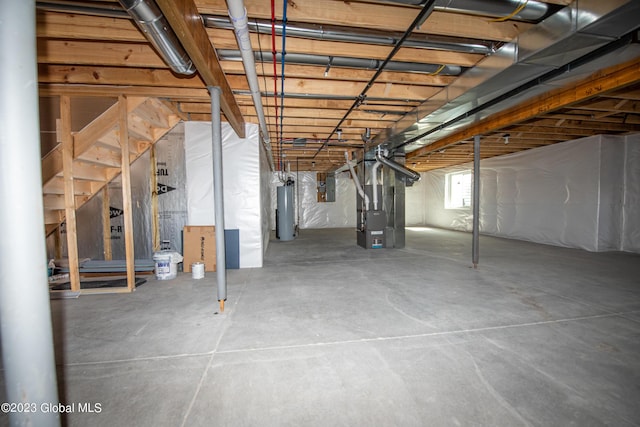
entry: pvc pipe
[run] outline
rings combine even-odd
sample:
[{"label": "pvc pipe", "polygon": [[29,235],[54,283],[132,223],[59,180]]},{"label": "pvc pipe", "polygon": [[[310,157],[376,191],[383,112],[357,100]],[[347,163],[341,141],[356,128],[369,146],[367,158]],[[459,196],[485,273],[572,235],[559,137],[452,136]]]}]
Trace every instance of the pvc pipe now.
[{"label": "pvc pipe", "polygon": [[477,268],[479,260],[479,218],[480,196],[480,136],[476,135],[474,138],[474,163],[473,186],[473,225],[472,248],[472,260],[474,268]]},{"label": "pvc pipe", "polygon": [[357,175],[353,167],[353,166],[349,160],[347,151],[345,154],[345,159],[350,171],[353,180],[359,195],[365,200],[365,210],[368,211],[370,202],[368,197],[364,191],[361,185]]},{"label": "pvc pipe", "polygon": [[376,211],[378,210],[378,194],[377,189],[378,185],[377,174],[378,168],[382,166],[382,163],[381,163],[377,161],[374,165],[371,170],[371,177],[373,201],[373,210]]},{"label": "pvc pipe", "polygon": [[419,173],[410,169],[405,167],[405,166],[386,158],[379,153],[381,152],[376,152],[376,160],[384,165],[389,167],[395,171],[405,176],[413,181],[419,181],[421,177]]},{"label": "pvc pipe", "polygon": [[37,66],[36,55],[35,0],[1,0],[0,5],[0,55],[6,60],[0,61],[0,147],[0,200],[5,201],[0,209],[0,223],[5,225],[0,243],[0,329],[6,404],[30,404],[29,411],[9,412],[10,425],[60,426],[59,412],[42,411],[42,407],[58,406],[58,398],[49,295],[48,291],[42,189]]},{"label": "pvc pipe", "polygon": [[233,25],[237,41],[240,51],[244,68],[252,98],[257,114],[262,137],[272,171],[275,169],[270,141],[269,130],[265,118],[261,94],[256,69],[254,53],[252,47],[249,33],[247,13],[242,0],[227,0],[228,12]]},{"label": "pvc pipe", "polygon": [[224,311],[224,301],[227,297],[226,272],[225,241],[224,231],[225,227],[224,216],[224,202],[222,148],[220,101],[221,89],[216,86],[209,86],[208,89],[210,93],[211,101],[212,133],[213,180],[214,184],[214,203],[215,223],[216,231],[215,235],[216,243],[216,256],[217,298],[220,303],[220,310]]}]

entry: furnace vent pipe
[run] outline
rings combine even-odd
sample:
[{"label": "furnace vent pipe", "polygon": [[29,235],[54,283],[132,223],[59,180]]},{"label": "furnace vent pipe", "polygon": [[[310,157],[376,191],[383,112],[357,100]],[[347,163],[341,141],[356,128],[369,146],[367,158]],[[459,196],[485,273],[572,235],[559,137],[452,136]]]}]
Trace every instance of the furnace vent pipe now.
[{"label": "furnace vent pipe", "polygon": [[349,159],[347,151],[345,153],[345,159],[351,173],[352,178],[356,187],[358,193],[365,201],[365,210],[368,211],[370,202],[368,197],[364,191],[361,185],[357,175]]},{"label": "furnace vent pipe", "polygon": [[404,176],[413,181],[419,181],[421,177],[419,173],[410,169],[409,169],[402,165],[384,157],[380,152],[376,152],[376,160],[386,166],[390,168]]},{"label": "furnace vent pipe", "polygon": [[378,184],[377,176],[378,168],[382,167],[382,162],[377,161],[371,169],[371,182],[372,186],[373,204],[373,210],[375,211],[379,210],[378,207],[379,203],[378,202],[378,194],[377,190]]},{"label": "furnace vent pipe", "polygon": [[258,117],[261,134],[270,164],[272,170],[275,170],[270,139],[269,132],[264,113],[257,73],[256,71],[255,58],[251,43],[248,25],[248,21],[246,9],[242,0],[227,0],[228,12],[233,25],[237,41],[240,51],[245,72],[253,101]]},{"label": "furnace vent pipe", "polygon": [[136,24],[156,50],[168,66],[176,73],[186,75],[191,75],[195,73],[196,69],[189,56],[183,47],[156,3],[152,0],[119,0],[120,3],[133,19]]}]

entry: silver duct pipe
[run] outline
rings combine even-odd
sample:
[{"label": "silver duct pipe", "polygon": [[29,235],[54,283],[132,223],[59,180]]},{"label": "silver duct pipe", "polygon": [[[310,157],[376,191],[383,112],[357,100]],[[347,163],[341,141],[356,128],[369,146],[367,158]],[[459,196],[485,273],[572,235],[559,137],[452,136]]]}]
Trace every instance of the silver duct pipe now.
[{"label": "silver duct pipe", "polygon": [[[538,1],[531,0],[527,1],[523,4],[524,0],[437,0],[435,6],[436,10],[461,12],[486,16],[502,17],[509,16],[517,11],[511,18],[523,20],[537,21],[543,18],[548,12],[548,5]],[[425,0],[383,0],[391,3],[420,6]]]},{"label": "silver duct pipe", "polygon": [[[362,29],[343,29],[339,27],[308,24],[287,24],[286,31],[287,36],[317,40],[323,40],[393,46],[401,35],[396,37],[377,31]],[[487,55],[492,53],[495,49],[494,44],[489,42],[454,41],[450,38],[426,35],[415,35],[406,39],[402,46],[408,47],[461,52]],[[202,15],[204,25],[209,28],[224,29],[229,29],[233,28],[232,24],[225,18],[211,15]],[[270,34],[272,29],[270,21],[262,20],[256,20],[248,23],[248,28],[252,33]],[[275,33],[282,36],[283,28],[282,24],[275,24]]]},{"label": "silver duct pipe", "polygon": [[248,23],[246,9],[242,0],[227,0],[229,15],[233,25],[237,41],[240,51],[245,72],[258,118],[261,134],[270,164],[272,172],[275,168],[270,141],[269,130],[265,118],[260,89],[256,70],[255,59],[249,35]]},{"label": "silver duct pipe", "polygon": [[409,169],[402,165],[384,157],[380,152],[376,152],[376,160],[382,164],[386,166],[403,175],[412,181],[419,181],[421,177],[419,173],[410,169]]},{"label": "silver duct pipe", "polygon": [[85,2],[81,2],[65,0],[50,0],[46,1],[36,1],[36,8],[42,10],[78,14],[115,18],[132,18],[129,14],[120,7],[114,4],[103,4],[105,3],[88,4]]},{"label": "silver duct pipe", "polygon": [[[332,67],[338,67],[355,68],[373,70],[377,70],[382,63],[382,60],[346,57],[333,57],[321,55],[290,53],[286,53],[286,59],[287,63],[306,65],[320,65],[325,66],[330,63]],[[463,67],[451,65],[446,65],[441,70],[441,65],[437,64],[414,63],[395,61],[390,61],[385,65],[385,70],[389,71],[416,72],[452,76],[457,76],[462,73]],[[219,49],[218,54],[220,60],[237,61],[241,59],[241,55],[239,51],[235,50]],[[254,56],[256,60],[264,62],[273,62],[273,56],[271,52],[255,52]],[[276,61],[281,63],[282,57],[279,52],[276,56]]]},{"label": "silver duct pipe", "polygon": [[[43,410],[41,406],[58,406],[58,398],[49,295],[47,281],[40,152],[37,66],[36,51],[35,4],[33,0],[1,0],[0,5],[0,55],[6,60],[0,61],[0,151],[0,200],[6,201],[0,208],[0,224],[5,225],[0,243],[0,331],[5,395],[1,406],[11,426],[60,426],[60,412]],[[21,405],[17,409],[5,410],[7,404]]]},{"label": "silver duct pipe", "polygon": [[216,248],[216,260],[217,298],[219,302],[220,312],[224,312],[224,304],[227,297],[226,268],[226,248],[224,232],[225,227],[224,214],[224,198],[222,148],[221,121],[221,114],[220,101],[221,91],[219,87],[209,85],[208,90],[210,94],[211,102],[212,149],[214,190],[214,210],[216,233],[215,232]]},{"label": "silver duct pipe", "polygon": [[175,72],[179,74],[190,75],[194,73],[196,69],[191,60],[156,3],[152,0],[119,0],[120,4],[130,15],[136,24],[156,50],[168,66]]},{"label": "silver duct pipe", "polygon": [[517,11],[511,18],[530,21],[538,21],[544,18],[549,11],[548,4],[537,1],[531,0],[525,2],[525,0],[493,0],[489,1],[485,0],[438,0],[435,7],[436,9],[444,11],[451,11],[489,16],[500,17],[504,17],[509,16]]},{"label": "silver duct pipe", "polygon": [[358,177],[349,159],[348,152],[344,152],[346,163],[350,171],[352,179],[354,182],[357,191],[360,196],[365,202],[365,210],[369,212],[370,202],[368,197],[364,191],[361,185]]}]

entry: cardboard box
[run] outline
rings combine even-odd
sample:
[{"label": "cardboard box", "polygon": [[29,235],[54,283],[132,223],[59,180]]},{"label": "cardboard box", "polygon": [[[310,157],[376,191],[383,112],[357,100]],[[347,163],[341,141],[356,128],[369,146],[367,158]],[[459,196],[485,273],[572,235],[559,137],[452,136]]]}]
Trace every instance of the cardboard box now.
[{"label": "cardboard box", "polygon": [[205,271],[210,272],[216,271],[216,253],[215,230],[215,226],[185,226],[183,230],[184,253],[183,270],[186,272],[191,272],[191,264],[195,262],[203,262],[205,265]]}]

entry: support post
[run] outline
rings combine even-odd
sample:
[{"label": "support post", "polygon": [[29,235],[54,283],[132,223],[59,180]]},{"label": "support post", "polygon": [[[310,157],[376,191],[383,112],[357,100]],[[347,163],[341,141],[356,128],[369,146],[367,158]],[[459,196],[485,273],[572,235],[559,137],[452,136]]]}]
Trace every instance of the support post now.
[{"label": "support post", "polygon": [[62,154],[65,210],[67,251],[69,266],[70,282],[72,291],[76,292],[80,290],[79,261],[78,253],[75,192],[73,170],[73,156],[74,151],[73,136],[71,132],[71,102],[69,96],[60,96],[60,112],[61,116],[57,132],[58,141],[62,143]]},{"label": "support post", "polygon": [[119,137],[121,149],[121,172],[122,190],[123,212],[123,218],[125,241],[125,252],[127,276],[127,288],[131,293],[135,290],[134,238],[133,231],[131,181],[130,168],[130,153],[128,129],[128,111],[126,96],[122,95],[118,97],[119,111]]},{"label": "support post", "polygon": [[474,162],[473,185],[473,220],[472,255],[472,260],[474,268],[477,268],[479,260],[479,220],[480,198],[480,136],[476,135],[474,138]]},{"label": "support post", "polygon": [[213,86],[208,87],[211,98],[212,139],[213,174],[214,188],[214,198],[216,249],[216,258],[217,296],[221,312],[224,311],[224,303],[226,299],[227,288],[226,283],[226,269],[224,223],[224,205],[223,180],[221,121],[220,112],[220,98],[221,92],[219,87]]},{"label": "support post", "polygon": [[0,199],[5,202],[0,208],[0,224],[6,224],[0,244],[0,326],[5,394],[6,403],[34,403],[37,410],[30,412],[24,411],[9,413],[10,425],[60,426],[59,412],[39,410],[42,404],[57,405],[58,399],[49,296],[47,285],[47,267],[42,189],[40,141],[39,137],[38,86],[36,55],[35,0],[2,0],[0,6],[0,56],[6,60],[0,61],[0,139]]}]

